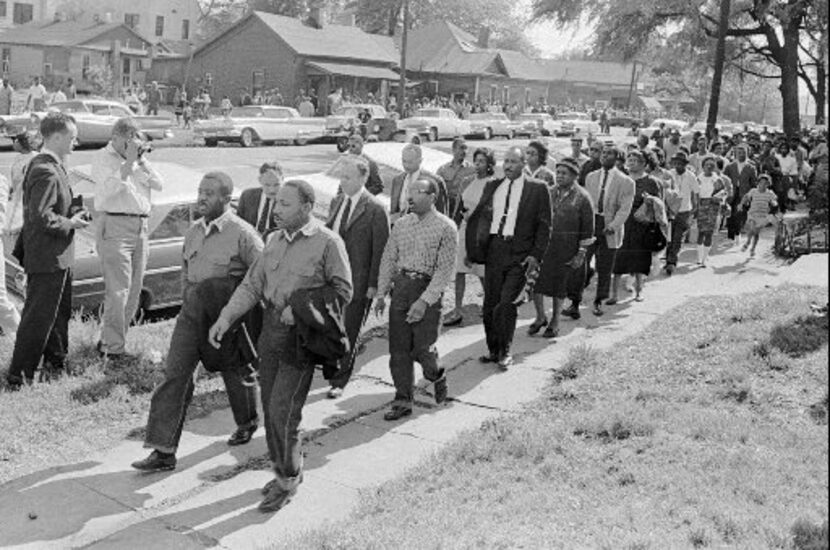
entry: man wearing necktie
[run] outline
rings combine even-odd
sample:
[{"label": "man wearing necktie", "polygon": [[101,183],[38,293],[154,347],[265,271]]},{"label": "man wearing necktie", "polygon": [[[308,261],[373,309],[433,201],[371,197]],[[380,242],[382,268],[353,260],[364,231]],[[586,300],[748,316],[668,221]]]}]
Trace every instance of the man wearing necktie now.
[{"label": "man wearing necktie", "polygon": [[259,168],[259,188],[247,189],[243,191],[240,197],[236,214],[255,228],[264,239],[269,233],[275,229],[273,222],[273,212],[276,196],[283,182],[283,174],[281,166],[276,162],[266,162]]},{"label": "man wearing necktie", "polygon": [[[611,279],[617,251],[622,245],[624,234],[624,224],[631,211],[635,192],[635,183],[631,178],[616,168],[616,162],[619,152],[615,146],[607,146],[603,149],[601,159],[602,167],[589,174],[586,179],[586,187],[595,205],[595,241],[588,248],[584,265],[589,265],[590,258],[595,257],[595,268],[597,275],[597,286],[594,302],[593,313],[597,316],[603,315],[602,304],[609,296]],[[578,301],[574,300],[575,305],[571,308],[578,308]]]},{"label": "man wearing necktie", "polygon": [[449,204],[446,184],[440,177],[421,169],[422,157],[422,151],[420,145],[410,143],[403,147],[401,155],[402,167],[404,172],[395,176],[392,181],[390,195],[390,220],[392,224],[409,211],[408,194],[408,189],[411,184],[419,179],[423,179],[435,182],[439,192],[436,196],[435,207],[440,214],[448,215]]},{"label": "man wearing necktie", "polygon": [[[510,353],[517,317],[517,299],[525,287],[527,271],[538,267],[549,241],[551,220],[550,194],[545,183],[524,177],[525,153],[520,147],[511,147],[506,153],[503,168],[506,178],[499,180],[493,180],[486,185],[481,200],[468,220],[467,243],[471,243],[469,235],[483,233],[488,235],[484,257],[485,271],[483,312],[488,354],[479,359],[484,363],[496,362],[504,369],[513,363]],[[468,257],[472,248],[468,245]]]},{"label": "man wearing necktie", "polygon": [[352,274],[353,298],[346,308],[344,319],[345,328],[350,344],[351,353],[342,359],[338,373],[329,380],[331,386],[327,396],[333,399],[341,396],[353,370],[357,340],[366,315],[377,292],[380,263],[389,235],[389,219],[383,204],[365,187],[371,173],[371,168],[365,160],[355,154],[341,157],[334,173],[339,178],[342,192],[332,200],[327,226],[338,233],[345,243]]}]

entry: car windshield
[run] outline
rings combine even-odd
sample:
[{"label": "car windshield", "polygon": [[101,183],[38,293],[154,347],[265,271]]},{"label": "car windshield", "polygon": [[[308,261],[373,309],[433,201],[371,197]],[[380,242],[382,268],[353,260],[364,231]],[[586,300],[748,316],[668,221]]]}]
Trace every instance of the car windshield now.
[{"label": "car windshield", "polygon": [[470,120],[504,120],[505,115],[501,114],[483,113],[476,113],[469,116]]},{"label": "car windshield", "polygon": [[231,114],[235,117],[258,118],[263,117],[263,113],[261,108],[257,107],[237,107],[232,110]]},{"label": "car windshield", "polygon": [[563,119],[573,119],[586,120],[590,117],[582,113],[576,113],[570,112],[572,113],[565,113],[561,115],[562,120]]},{"label": "car windshield", "polygon": [[356,117],[358,110],[354,107],[342,107],[338,109],[333,113],[337,116]]},{"label": "car windshield", "polygon": [[547,116],[543,114],[537,113],[529,113],[525,114],[520,114],[518,118],[522,120],[536,120],[543,119],[547,118]]},{"label": "car windshield", "polygon": [[85,106],[83,102],[77,101],[71,102],[54,103],[49,108],[65,113],[70,113],[87,112],[88,110]]},{"label": "car windshield", "polygon": [[415,116],[419,117],[436,118],[440,117],[440,111],[436,110],[426,109],[423,109],[416,111]]}]

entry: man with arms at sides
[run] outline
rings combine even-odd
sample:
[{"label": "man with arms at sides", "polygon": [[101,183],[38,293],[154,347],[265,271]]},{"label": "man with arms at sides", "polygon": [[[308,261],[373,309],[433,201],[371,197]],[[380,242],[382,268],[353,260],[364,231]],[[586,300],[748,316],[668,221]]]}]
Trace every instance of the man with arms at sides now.
[{"label": "man with arms at sides", "polygon": [[353,134],[348,141],[348,154],[359,156],[369,165],[369,175],[365,187],[371,194],[376,195],[382,193],[384,188],[382,179],[379,174],[378,164],[363,154],[364,141],[363,137],[358,134]]},{"label": "man with arms at sides", "polygon": [[434,397],[437,404],[443,403],[447,396],[447,384],[444,370],[439,367],[436,345],[441,321],[442,294],[454,276],[457,239],[457,230],[454,222],[436,210],[434,205],[438,189],[435,180],[422,178],[414,181],[407,188],[409,207],[409,213],[402,217],[395,226],[383,254],[380,270],[378,292],[375,304],[375,314],[382,314],[386,306],[385,297],[392,290],[389,320],[390,368],[396,391],[392,407],[384,416],[385,420],[394,421],[411,414],[414,396],[414,362],[418,361],[422,367],[424,377],[434,384]]},{"label": "man with arms at sides", "polygon": [[266,162],[259,167],[259,188],[246,189],[241,193],[238,204],[237,215],[256,229],[263,238],[274,229],[273,212],[277,194],[283,181],[283,174],[281,166],[276,162]]},{"label": "man with arms at sides", "polygon": [[68,324],[71,313],[72,287],[72,265],[74,261],[74,232],[88,225],[88,213],[82,210],[75,213],[72,206],[73,195],[66,169],[67,157],[72,151],[77,138],[77,128],[73,118],[67,114],[56,112],[47,115],[40,124],[43,146],[40,154],[31,159],[23,185],[24,218],[22,232],[24,256],[23,265],[27,280],[27,291],[7,380],[10,388],[17,389],[24,383],[32,383],[35,371],[43,355],[45,360],[44,371],[47,376],[63,374],[68,347]]},{"label": "man with arms at sides", "polygon": [[395,176],[392,181],[390,195],[390,220],[393,225],[400,217],[408,212],[409,205],[408,198],[408,186],[419,179],[435,180],[439,190],[436,196],[435,208],[440,213],[448,215],[448,208],[449,204],[447,191],[445,183],[439,177],[421,169],[422,158],[422,150],[420,145],[411,143],[404,146],[401,152],[403,173]]},{"label": "man with arms at sides", "polygon": [[128,328],[138,308],[143,279],[149,254],[148,221],[151,211],[151,191],[162,191],[163,179],[142,153],[143,144],[139,137],[139,129],[132,118],[121,118],[113,126],[110,143],[98,153],[92,164],[92,179],[96,182],[95,209],[97,213],[96,228],[96,246],[100,261],[105,289],[104,307],[98,349],[101,354],[113,358],[123,356]]},{"label": "man with arms at sides", "polygon": [[437,174],[445,183],[449,199],[448,216],[459,224],[461,220],[459,209],[461,205],[461,196],[464,190],[464,186],[465,182],[469,181],[475,173],[475,168],[466,160],[468,148],[466,141],[463,137],[458,137],[453,140],[452,149],[453,157],[451,161],[438,169]]},{"label": "man with arms at sides", "polygon": [[581,166],[577,182],[580,186],[585,187],[585,182],[588,174],[601,168],[602,164],[600,159],[603,147],[602,142],[595,140],[589,145],[589,157]]},{"label": "man with arms at sides", "polygon": [[676,154],[671,160],[674,169],[670,171],[672,178],[671,188],[681,197],[677,212],[670,212],[671,218],[670,238],[666,250],[666,264],[664,268],[668,276],[673,273],[677,265],[679,254],[682,248],[684,235],[689,229],[693,213],[698,208],[699,196],[699,186],[697,178],[692,171],[688,169],[688,156],[682,151]]},{"label": "man with arms at sides", "polygon": [[[164,381],[154,389],[147,425],[144,446],[153,450],[147,458],[133,463],[133,468],[146,472],[173,470],[176,465],[176,453],[181,436],[186,412],[194,392],[194,373],[200,360],[199,343],[205,339],[199,290],[200,284],[211,279],[241,279],[252,264],[260,257],[263,247],[262,240],[249,224],[244,222],[229,209],[234,183],[226,173],[211,172],[204,175],[199,185],[197,207],[202,217],[187,230],[182,251],[182,305],[174,327],[166,362]],[[237,429],[228,441],[229,446],[247,443],[258,426],[255,388],[245,384],[237,370],[225,370],[222,374]]]},{"label": "man with arms at sides", "polygon": [[315,368],[313,364],[300,363],[290,358],[290,349],[296,348],[291,329],[295,322],[294,314],[288,303],[295,291],[310,289],[330,289],[346,304],[352,299],[351,271],[343,239],[310,216],[316,199],[313,187],[307,181],[290,180],[285,182],[278,193],[274,212],[278,230],[271,235],[260,259],[255,262],[209,332],[210,341],[216,347],[233,322],[261,301],[265,302],[264,324],[258,343],[260,363],[260,383],[269,456],[276,477],[263,488],[264,498],[258,508],[263,512],[275,512],[288,503],[295,494],[302,479],[303,462],[299,426]]},{"label": "man with arms at sides", "polygon": [[356,355],[357,339],[366,316],[377,293],[379,269],[382,255],[389,237],[389,220],[384,206],[365,187],[371,169],[360,156],[346,155],[339,160],[335,175],[339,177],[342,191],[332,202],[327,227],[338,233],[344,241],[352,273],[353,299],[346,308],[344,322],[351,352],[342,359],[337,375],[330,380],[329,398],[340,397],[351,376]]},{"label": "man with arms at sides", "polygon": [[589,157],[582,152],[582,148],[583,140],[581,137],[572,137],[570,141],[571,145],[571,153],[570,158],[574,159],[577,163],[580,168],[589,160]]},{"label": "man with arms at sides", "polygon": [[734,241],[737,246],[741,244],[741,232],[746,219],[746,214],[740,206],[743,199],[750,190],[757,185],[757,172],[753,163],[749,161],[745,144],[740,144],[735,147],[735,160],[726,166],[723,173],[732,181],[733,192],[730,200],[731,214],[727,221],[727,236]]},{"label": "man with arms at sides", "polygon": [[635,195],[635,182],[616,167],[617,157],[621,154],[615,146],[607,146],[603,149],[601,158],[602,168],[589,174],[586,179],[586,189],[589,193],[595,206],[595,241],[588,248],[585,263],[589,263],[591,258],[595,257],[595,266],[597,277],[597,288],[594,300],[593,314],[597,316],[603,315],[602,304],[609,296],[611,280],[617,251],[622,245],[624,234],[624,224],[630,213]]},{"label": "man with arms at sides", "polygon": [[[487,183],[480,202],[468,220],[467,234],[468,256],[472,259],[484,259],[485,269],[483,314],[488,354],[479,359],[485,363],[496,362],[503,369],[513,364],[510,352],[517,321],[517,301],[525,288],[528,270],[537,270],[548,244],[551,224],[550,192],[546,184],[537,180],[524,178],[523,171],[525,167],[525,153],[520,147],[512,147],[506,153],[503,166],[505,178]],[[471,240],[470,234],[479,236]]]}]

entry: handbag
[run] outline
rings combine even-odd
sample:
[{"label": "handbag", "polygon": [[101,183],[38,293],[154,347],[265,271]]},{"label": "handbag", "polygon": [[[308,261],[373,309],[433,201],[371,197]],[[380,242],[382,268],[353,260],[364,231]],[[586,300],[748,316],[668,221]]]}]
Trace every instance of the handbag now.
[{"label": "handbag", "polygon": [[644,200],[643,202],[634,213],[634,218],[637,222],[646,224],[654,221],[654,217],[652,212],[652,208],[648,200]]},{"label": "handbag", "polygon": [[662,251],[667,245],[667,241],[659,225],[655,221],[654,223],[650,223],[646,226],[644,242],[647,249],[654,253]]}]

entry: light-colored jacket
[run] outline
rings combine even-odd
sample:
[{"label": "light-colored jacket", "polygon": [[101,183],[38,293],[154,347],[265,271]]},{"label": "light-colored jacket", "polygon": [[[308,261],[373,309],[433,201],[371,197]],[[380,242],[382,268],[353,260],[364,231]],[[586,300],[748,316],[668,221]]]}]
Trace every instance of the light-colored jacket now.
[{"label": "light-colored jacket", "polygon": [[[634,181],[628,176],[616,168],[611,168],[606,185],[602,209],[606,229],[612,229],[613,233],[607,234],[607,247],[614,249],[621,248],[624,237],[624,225],[631,211],[636,187]],[[595,206],[595,212],[599,212],[600,208],[598,203],[603,176],[603,169],[599,169],[588,174],[586,178],[586,189],[589,193]]]}]

